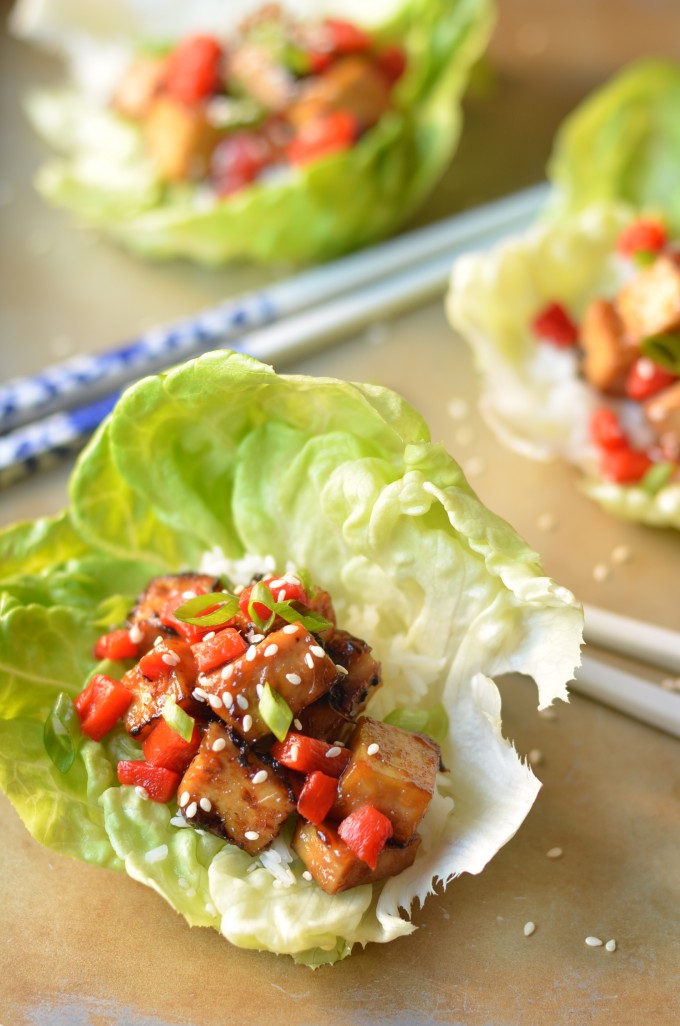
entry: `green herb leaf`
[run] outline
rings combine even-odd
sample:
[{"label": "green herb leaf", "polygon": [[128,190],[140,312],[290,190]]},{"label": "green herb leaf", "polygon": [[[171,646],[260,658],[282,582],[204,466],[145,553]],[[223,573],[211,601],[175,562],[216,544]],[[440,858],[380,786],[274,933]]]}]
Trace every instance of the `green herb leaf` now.
[{"label": "green herb leaf", "polygon": [[439,743],[446,737],[449,727],[449,722],[447,714],[443,706],[439,703],[432,706],[429,710],[413,708],[396,708],[385,718],[384,722],[414,732],[422,733]]},{"label": "green herb leaf", "polygon": [[259,713],[262,719],[279,741],[284,741],[286,737],[293,718],[293,713],[286,701],[279,693],[272,689],[269,683],[265,683],[263,691],[259,701]]},{"label": "green herb leaf", "polygon": [[217,626],[228,622],[239,610],[238,598],[230,592],[212,592],[207,594],[195,596],[176,609],[173,616],[184,622],[199,626]]},{"label": "green herb leaf", "polygon": [[669,481],[675,469],[672,463],[665,462],[656,464],[648,470],[642,479],[641,486],[645,491],[652,495],[656,495]]},{"label": "green herb leaf", "polygon": [[643,355],[673,373],[680,375],[680,334],[664,333],[644,339],[641,344],[641,350]]},{"label": "green herb leaf", "polygon": [[81,739],[80,722],[78,715],[72,701],[64,692],[60,692],[45,721],[43,735],[44,745],[50,759],[60,772],[64,774],[68,772],[72,765]]},{"label": "green herb leaf", "polygon": [[195,724],[193,718],[186,713],[176,702],[173,697],[168,696],[163,706],[162,715],[168,726],[187,742],[191,740]]},{"label": "green herb leaf", "polygon": [[[322,616],[296,602],[289,600],[279,602],[274,599],[268,586],[259,581],[252,589],[249,604],[249,614],[258,627],[264,630],[268,630],[277,615],[289,623],[300,623],[304,629],[312,633],[317,633],[332,626],[331,622]],[[263,605],[271,611],[271,615],[267,620],[263,620],[254,608],[255,602]]]}]

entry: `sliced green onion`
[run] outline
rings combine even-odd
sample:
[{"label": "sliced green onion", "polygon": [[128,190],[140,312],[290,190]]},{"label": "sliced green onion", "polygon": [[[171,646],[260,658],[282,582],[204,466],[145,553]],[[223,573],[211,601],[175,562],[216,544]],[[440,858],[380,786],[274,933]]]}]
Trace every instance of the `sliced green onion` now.
[{"label": "sliced green onion", "polygon": [[675,374],[680,376],[680,334],[664,333],[643,339],[641,345],[642,354],[649,359]]},{"label": "sliced green onion", "polygon": [[675,469],[673,463],[664,462],[656,464],[649,469],[641,480],[641,487],[651,495],[656,495],[669,481]]},{"label": "sliced green onion", "polygon": [[[262,630],[267,631],[276,617],[272,607],[276,604],[269,588],[262,582],[258,582],[252,588],[248,605],[248,614],[252,621]],[[270,610],[271,614],[266,620],[261,617],[255,607],[256,603],[263,605]]]},{"label": "sliced green onion", "polygon": [[[239,610],[239,602],[236,596],[228,592],[213,592],[207,594],[199,595],[190,599],[174,611],[174,616],[183,622],[199,626],[217,626],[228,622]],[[209,609],[213,611],[201,615],[203,611]],[[219,608],[213,609],[216,605]]]},{"label": "sliced green onion", "polygon": [[289,705],[279,693],[272,689],[269,683],[265,683],[263,691],[259,701],[259,713],[262,719],[279,741],[284,741],[293,719],[293,713]]},{"label": "sliced green onion", "polygon": [[62,691],[57,698],[45,721],[43,733],[44,746],[50,759],[59,771],[64,774],[68,772],[74,762],[77,749],[81,739],[80,721],[72,700]]},{"label": "sliced green onion", "polygon": [[193,719],[177,704],[173,697],[168,696],[163,706],[162,715],[168,726],[187,742],[191,740],[195,724]]},{"label": "sliced green onion", "polygon": [[[268,630],[277,615],[288,623],[300,623],[304,629],[312,633],[317,633],[333,625],[329,620],[311,610],[304,612],[292,600],[276,601],[273,597],[269,587],[260,581],[252,589],[249,604],[249,614],[260,629]],[[265,621],[257,615],[257,611],[253,607],[255,602],[265,606],[271,611],[271,616]]]},{"label": "sliced green onion", "polygon": [[437,703],[428,710],[412,708],[396,708],[385,718],[384,722],[414,732],[422,733],[439,743],[446,737],[449,727],[448,715],[441,704]]}]

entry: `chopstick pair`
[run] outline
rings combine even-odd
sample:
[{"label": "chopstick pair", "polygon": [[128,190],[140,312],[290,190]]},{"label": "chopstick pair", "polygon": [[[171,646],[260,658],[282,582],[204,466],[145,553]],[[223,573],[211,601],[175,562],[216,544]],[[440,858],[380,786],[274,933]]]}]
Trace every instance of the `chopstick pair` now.
[{"label": "chopstick pair", "polygon": [[591,606],[585,606],[585,630],[586,650],[572,686],[580,692],[635,718],[680,738],[680,691],[669,690],[640,676],[610,665],[588,651],[587,645],[591,644],[660,669],[676,677],[680,687],[680,632],[652,625]]},{"label": "chopstick pair", "polygon": [[454,259],[466,251],[487,247],[507,234],[527,228],[547,200],[548,186],[542,184],[398,237],[207,310],[176,324],[156,328],[124,345],[104,352],[79,356],[45,369],[39,375],[17,379],[0,386],[0,466],[0,487],[80,447],[114,405],[121,388],[140,377],[158,371],[211,348],[228,347],[266,361],[281,361],[301,356],[359,330],[378,319],[393,316],[444,293]]}]

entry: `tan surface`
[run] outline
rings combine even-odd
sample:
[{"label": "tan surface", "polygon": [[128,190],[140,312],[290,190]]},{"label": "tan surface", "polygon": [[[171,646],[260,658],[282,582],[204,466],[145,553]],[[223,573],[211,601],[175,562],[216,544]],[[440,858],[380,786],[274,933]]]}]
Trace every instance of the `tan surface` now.
[{"label": "tan surface", "polygon": [[[664,1026],[678,1020],[680,783],[679,744],[671,738],[577,696],[550,721],[536,716],[533,686],[513,679],[504,686],[505,728],[522,754],[540,748],[544,759],[535,769],[545,786],[522,829],[479,877],[463,877],[414,915],[420,929],[413,937],[360,953],[330,970],[313,973],[283,958],[235,950],[214,932],[190,929],[158,896],[127,878],[59,857],[34,843],[5,799],[0,797],[0,887],[3,933],[0,961],[0,1021],[6,1026],[208,1026],[233,1020],[245,1024],[424,1024],[590,1026]],[[473,400],[474,382],[467,352],[450,334],[438,303],[389,325],[381,342],[357,339],[294,366],[295,370],[378,382],[397,388],[426,414],[434,439],[441,439],[467,469],[484,502],[505,516],[543,554],[546,570],[586,601],[680,628],[679,534],[656,532],[609,519],[578,493],[569,468],[531,464],[500,449],[474,415],[459,423],[446,410],[451,399]],[[259,273],[244,269],[221,276],[175,266],[144,267],[103,243],[91,243],[64,216],[41,207],[24,176],[42,151],[22,126],[12,98],[28,76],[49,71],[16,45],[3,54],[3,96],[16,147],[2,146],[3,177],[15,183],[16,195],[3,231],[1,287],[5,297],[0,376],[29,371],[55,358],[66,336],[77,349],[103,346],[133,333],[142,321],[172,318],[262,279]],[[654,50],[673,53],[680,19],[676,3],[506,1],[493,49],[499,68],[496,93],[469,101],[468,132],[456,163],[420,217],[421,221],[538,179],[553,127],[576,98],[625,58]],[[0,494],[0,523],[55,510],[64,504],[67,467],[63,466]],[[585,947],[588,934],[618,941],[616,953]],[[609,557],[620,544],[630,547],[631,561],[617,566]],[[612,568],[609,580],[596,584],[591,571],[601,561]],[[537,526],[542,513],[554,514],[556,527],[547,533]],[[525,939],[522,930],[528,919],[538,924],[534,936]],[[557,844],[565,853],[556,861],[544,854]]]}]

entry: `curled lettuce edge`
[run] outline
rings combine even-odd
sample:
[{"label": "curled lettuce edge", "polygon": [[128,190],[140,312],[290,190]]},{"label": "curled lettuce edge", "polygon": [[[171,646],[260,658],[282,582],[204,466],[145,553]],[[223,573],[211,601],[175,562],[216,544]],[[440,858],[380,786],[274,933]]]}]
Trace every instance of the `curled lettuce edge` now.
[{"label": "curled lettuce edge", "polygon": [[352,148],[255,184],[219,203],[206,203],[199,187],[161,185],[142,152],[141,134],[133,125],[102,107],[97,100],[71,88],[36,92],[27,99],[27,112],[37,131],[63,154],[47,161],[37,174],[36,186],[46,199],[69,210],[142,257],[160,261],[181,257],[209,266],[218,266],[235,259],[301,263],[332,258],[389,235],[414,212],[444,171],[454,151],[462,127],[461,100],[471,68],[484,51],[495,20],[493,0],[407,0],[376,33],[378,38],[402,39],[409,55],[409,69],[397,88],[398,103]]},{"label": "curled lettuce edge", "polygon": [[502,443],[522,455],[537,460],[565,459],[583,472],[578,488],[609,512],[621,518],[658,527],[680,528],[680,483],[671,481],[652,494],[642,484],[626,485],[605,481],[599,473],[597,455],[587,437],[589,416],[599,403],[596,393],[579,377],[573,357],[550,350],[533,337],[529,325],[536,312],[553,300],[563,303],[578,320],[592,297],[608,294],[613,285],[611,257],[618,234],[637,214],[625,204],[602,203],[589,207],[565,219],[553,213],[520,235],[510,238],[491,250],[463,256],[454,264],[445,305],[451,326],[469,343],[480,379],[480,413]]},{"label": "curled lettuce edge", "polygon": [[[539,559],[505,522],[481,505],[454,460],[430,438],[425,422],[402,398],[385,388],[283,374],[240,354],[218,351],[132,386],[81,456],[72,477],[70,511],[51,521],[21,525],[0,534],[0,549],[20,553],[36,541],[28,575],[14,562],[0,578],[0,783],[37,840],[58,851],[127,873],[159,892],[192,925],[213,926],[237,946],[285,953],[310,967],[333,962],[369,942],[385,942],[412,932],[410,909],[463,872],[478,873],[521,825],[541,785],[501,731],[501,695],[492,678],[514,671],[535,677],[540,709],[567,698],[566,685],[579,661],[583,611],[571,594],[544,576]],[[221,559],[268,552],[277,565],[301,565],[334,596],[339,623],[369,641],[383,666],[384,683],[367,712],[381,719],[396,707],[445,705],[450,726],[441,746],[447,771],[438,775],[436,794],[422,823],[422,847],[412,868],[383,883],[329,896],[301,876],[302,864],[293,862],[294,884],[282,888],[255,860],[220,839],[172,824],[175,808],[146,801],[132,788],[114,786],[117,758],[134,758],[140,747],[117,727],[102,744],[84,743],[69,774],[61,775],[48,760],[42,742],[42,722],[60,690],[73,698],[96,667],[91,652],[103,611],[133,600],[152,574],[194,566],[218,545]],[[107,605],[116,586],[122,601]]]}]

